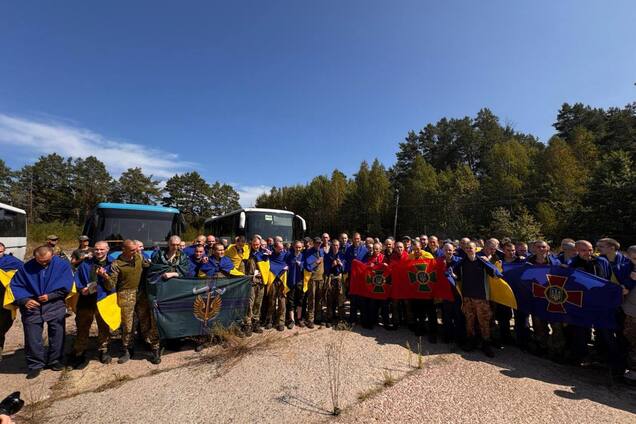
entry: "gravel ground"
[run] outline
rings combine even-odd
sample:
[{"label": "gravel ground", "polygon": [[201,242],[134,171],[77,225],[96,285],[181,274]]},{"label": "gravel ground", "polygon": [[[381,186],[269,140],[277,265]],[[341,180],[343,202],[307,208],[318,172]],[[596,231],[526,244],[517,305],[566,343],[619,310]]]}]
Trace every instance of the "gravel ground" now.
[{"label": "gravel ground", "polygon": [[[24,380],[23,357],[19,342],[21,331],[17,322],[9,334],[9,357],[0,364],[0,377],[4,391],[22,390],[29,402],[50,398],[45,408],[25,412],[16,422],[137,423],[165,419],[186,423],[228,422],[245,423],[338,421],[343,422],[581,422],[636,422],[636,391],[621,385],[610,386],[608,376],[601,371],[579,370],[561,366],[524,354],[513,348],[500,352],[495,359],[488,361],[479,353],[464,355],[449,352],[447,345],[422,343],[424,369],[417,369],[417,354],[408,355],[406,341],[417,352],[418,341],[407,331],[388,332],[379,327],[374,330],[336,331],[328,329],[272,331],[246,339],[247,344],[230,350],[214,347],[197,354],[190,350],[163,355],[162,365],[154,366],[144,359],[133,360],[126,364],[103,365],[93,360],[85,370],[60,373],[46,371],[35,381]],[[345,411],[336,419],[329,414],[332,410],[325,345],[342,343],[340,407]],[[391,387],[384,387],[393,381],[397,382]]]}]

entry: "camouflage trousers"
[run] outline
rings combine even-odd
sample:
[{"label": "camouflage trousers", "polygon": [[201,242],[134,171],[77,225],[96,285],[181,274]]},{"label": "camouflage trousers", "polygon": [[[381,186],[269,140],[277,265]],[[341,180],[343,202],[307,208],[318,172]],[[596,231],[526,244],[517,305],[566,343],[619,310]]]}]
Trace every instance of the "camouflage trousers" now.
[{"label": "camouflage trousers", "polygon": [[133,346],[134,330],[134,316],[136,311],[139,322],[140,329],[145,341],[150,345],[152,349],[158,349],[160,344],[154,316],[151,312],[146,293],[137,293],[137,290],[122,290],[117,292],[118,304],[121,309],[121,319],[122,341],[124,348],[129,348]]},{"label": "camouflage trousers", "polygon": [[307,291],[303,293],[303,301],[306,306],[306,312],[305,321],[313,323],[315,318],[315,310],[316,302],[315,297],[316,293],[315,280],[310,279],[307,284],[308,286]]},{"label": "camouflage trousers", "polygon": [[247,310],[246,315],[243,322],[244,325],[250,325],[259,324],[261,319],[261,311],[265,290],[266,289],[265,285],[260,282],[258,283],[252,283],[251,285],[249,297],[249,304]]},{"label": "camouflage trousers", "polygon": [[623,334],[628,343],[629,347],[627,359],[629,367],[633,370],[636,369],[636,317],[625,315]]},{"label": "camouflage trousers", "polygon": [[343,278],[340,274],[339,276],[330,275],[325,279],[326,295],[326,319],[330,321],[335,321],[336,316],[338,320],[345,320],[345,315],[344,305],[345,301],[345,291]]},{"label": "camouflage trousers", "polygon": [[324,279],[319,280],[312,280],[314,288],[314,321],[321,322],[325,320],[325,313],[323,309],[327,304],[327,286]]},{"label": "camouflage trousers", "polygon": [[81,294],[77,304],[75,319],[77,331],[73,346],[73,351],[75,355],[80,355],[84,353],[88,346],[90,330],[94,319],[96,320],[98,329],[98,352],[107,352],[110,335],[110,330],[108,326],[101,317],[97,309],[96,295],[82,296]]},{"label": "camouflage trousers", "polygon": [[539,348],[549,350],[550,354],[563,355],[566,347],[566,340],[564,331],[565,327],[565,323],[549,322],[532,315],[532,323],[534,338]]},{"label": "camouflage trousers", "polygon": [[267,322],[272,324],[273,326],[284,325],[285,320],[286,302],[285,285],[278,279],[272,284],[271,291],[271,295],[269,298],[269,302],[267,316]]},{"label": "camouflage trousers", "polygon": [[479,299],[464,297],[461,309],[465,316],[466,320],[466,331],[468,337],[475,337],[475,320],[478,323],[482,339],[489,340],[491,335],[490,323],[492,316],[492,311],[489,302],[484,299]]}]

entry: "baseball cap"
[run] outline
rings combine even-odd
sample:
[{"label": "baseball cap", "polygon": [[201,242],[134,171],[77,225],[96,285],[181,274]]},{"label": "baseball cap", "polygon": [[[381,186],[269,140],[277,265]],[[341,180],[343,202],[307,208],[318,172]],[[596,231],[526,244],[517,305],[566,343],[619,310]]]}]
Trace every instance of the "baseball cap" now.
[{"label": "baseball cap", "polygon": [[60,238],[56,235],[52,234],[47,236],[47,240],[57,240]]},{"label": "baseball cap", "polygon": [[80,241],[88,241],[89,239],[89,237],[85,235],[81,235],[78,239]]}]

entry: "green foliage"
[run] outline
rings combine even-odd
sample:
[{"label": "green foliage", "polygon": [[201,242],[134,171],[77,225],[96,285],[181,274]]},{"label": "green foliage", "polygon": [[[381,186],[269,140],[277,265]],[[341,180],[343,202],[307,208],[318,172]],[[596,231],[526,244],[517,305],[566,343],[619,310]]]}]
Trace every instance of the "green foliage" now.
[{"label": "green foliage", "polygon": [[[81,226],[73,223],[54,221],[53,222],[43,223],[36,223],[28,225],[28,237],[29,243],[33,243],[34,247],[45,243],[47,235],[54,234],[60,238],[59,244],[65,246],[76,246],[78,237],[81,233],[82,229]],[[29,252],[27,252],[27,256],[29,256]]]},{"label": "green foliage", "polygon": [[1,158],[0,161],[0,202],[5,203],[11,203],[12,199],[12,193],[11,195],[12,187],[12,182],[14,175],[10,168],[6,164]]},{"label": "green foliage", "polygon": [[541,227],[527,209],[523,208],[513,215],[512,215],[508,209],[502,208],[495,208],[491,214],[492,220],[491,220],[487,235],[501,239],[505,237],[509,237],[514,240],[526,242],[542,238]]},{"label": "green foliage", "polygon": [[202,227],[203,221],[209,217],[224,214],[241,207],[238,202],[239,195],[231,186],[217,182],[211,185],[206,182],[197,171],[172,176],[166,183],[162,205],[178,208],[184,215],[188,223],[197,227]]},{"label": "green foliage", "polygon": [[114,201],[124,203],[143,204],[147,205],[154,204],[160,195],[159,181],[153,180],[152,176],[147,176],[143,173],[141,168],[130,168],[123,172],[116,184],[112,194]]}]

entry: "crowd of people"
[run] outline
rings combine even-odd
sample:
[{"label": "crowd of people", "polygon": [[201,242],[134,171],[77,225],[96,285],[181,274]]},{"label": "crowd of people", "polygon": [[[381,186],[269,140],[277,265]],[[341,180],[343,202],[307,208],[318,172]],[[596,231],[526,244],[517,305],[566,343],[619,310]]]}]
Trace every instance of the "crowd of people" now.
[{"label": "crowd of people", "polygon": [[[167,248],[148,254],[140,241],[124,240],[117,259],[109,260],[109,243],[99,240],[90,247],[86,236],[79,238],[80,246],[68,257],[58,248],[56,236],[49,236],[46,244],[35,249],[33,258],[25,264],[5,252],[0,243],[0,271],[15,271],[11,284],[14,299],[4,305],[20,308],[24,330],[28,378],[36,378],[44,367],[56,370],[86,367],[89,335],[93,320],[97,321],[99,359],[103,364],[112,362],[109,346],[112,331],[100,315],[97,300],[99,290],[115,291],[121,312],[121,341],[124,349],[116,361],[125,364],[134,354],[135,330],[149,346],[151,363],[161,362],[161,342],[147,294],[146,281],[180,278],[220,278],[242,275],[251,276],[249,304],[240,326],[240,334],[247,337],[271,329],[282,331],[295,327],[338,327],[358,324],[368,329],[380,324],[387,331],[404,326],[433,343],[455,343],[467,352],[478,348],[489,358],[506,345],[515,345],[522,350],[559,362],[585,367],[600,362],[628,381],[636,380],[636,245],[623,252],[619,243],[612,238],[601,238],[595,245],[585,240],[564,239],[554,251],[545,240],[514,243],[508,239],[472,240],[468,238],[441,241],[434,235],[381,240],[354,233],[351,239],[344,233],[334,240],[326,232],[319,237],[284,243],[281,237],[263,238],[257,235],[250,240],[240,235],[231,242],[200,234],[189,246],[177,236],[170,237]],[[485,276],[493,270],[487,264],[519,263],[560,266],[583,270],[622,287],[624,302],[616,312],[617,329],[586,328],[561,322],[549,322],[503,305],[490,302]],[[351,264],[355,260],[374,265],[429,257],[444,265],[446,275],[461,282],[461,293],[453,286],[454,300],[377,300],[349,294]],[[63,361],[66,312],[65,300],[69,294],[69,281],[74,281],[79,296],[75,307],[76,335],[70,355]],[[5,308],[0,314],[0,349],[13,320],[13,314]],[[192,337],[197,352],[209,343],[209,337]],[[44,348],[42,337],[44,322],[48,328],[48,350]],[[271,279],[266,270],[275,270]]]}]

